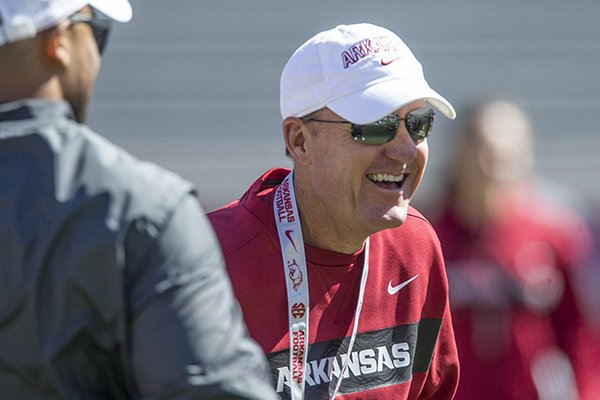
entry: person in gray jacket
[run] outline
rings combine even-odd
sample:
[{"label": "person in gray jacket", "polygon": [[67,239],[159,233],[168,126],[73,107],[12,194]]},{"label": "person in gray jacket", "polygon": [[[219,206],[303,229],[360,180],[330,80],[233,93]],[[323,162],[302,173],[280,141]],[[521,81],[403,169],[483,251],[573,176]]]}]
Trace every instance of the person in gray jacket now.
[{"label": "person in gray jacket", "polygon": [[0,0],[0,396],[4,399],[123,399],[127,398],[276,399],[269,384],[264,355],[247,334],[223,264],[221,251],[201,208],[192,185],[176,175],[150,163],[139,161],[83,125],[111,20],[126,22],[132,17],[131,4],[126,0]]}]

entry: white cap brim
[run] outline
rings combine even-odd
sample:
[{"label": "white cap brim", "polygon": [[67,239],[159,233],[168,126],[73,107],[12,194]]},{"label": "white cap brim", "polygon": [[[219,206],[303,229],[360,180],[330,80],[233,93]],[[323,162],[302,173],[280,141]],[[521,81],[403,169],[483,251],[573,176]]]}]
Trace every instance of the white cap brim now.
[{"label": "white cap brim", "polygon": [[447,100],[431,88],[424,80],[420,81],[400,79],[394,79],[377,83],[357,92],[347,95],[342,98],[328,103],[327,107],[343,118],[356,124],[367,124],[378,120],[415,101],[424,100],[429,103],[449,119],[453,119],[457,116],[454,108]]},{"label": "white cap brim", "polygon": [[90,0],[89,5],[94,8],[101,12],[110,18],[118,22],[129,22],[132,18],[132,9],[131,5],[128,0]]}]

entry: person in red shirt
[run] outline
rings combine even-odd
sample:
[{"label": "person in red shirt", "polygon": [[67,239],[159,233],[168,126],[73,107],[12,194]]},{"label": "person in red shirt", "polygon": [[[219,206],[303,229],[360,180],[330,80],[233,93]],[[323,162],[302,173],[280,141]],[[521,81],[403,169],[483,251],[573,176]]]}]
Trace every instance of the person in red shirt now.
[{"label": "person in red shirt", "polygon": [[463,114],[467,123],[454,160],[447,195],[441,207],[439,218],[433,218],[433,224],[439,236],[447,263],[453,319],[462,371],[457,397],[465,400],[476,399],[499,400],[598,399],[600,392],[598,344],[578,296],[576,281],[590,254],[591,235],[581,218],[559,201],[549,198],[534,184],[533,139],[530,122],[524,111],[515,103],[502,100],[493,100],[482,104]]},{"label": "person in red shirt", "polygon": [[281,168],[267,171],[237,200],[209,214],[225,255],[227,267],[251,336],[261,345],[269,360],[276,390],[284,399],[452,399],[458,383],[459,367],[449,310],[447,280],[439,241],[429,222],[408,204],[423,178],[428,155],[427,137],[433,124],[433,107],[450,119],[456,116],[450,103],[427,85],[420,64],[402,40],[388,29],[369,24],[339,25],[308,40],[291,56],[282,73],[280,100],[285,148],[294,165],[293,171]]}]

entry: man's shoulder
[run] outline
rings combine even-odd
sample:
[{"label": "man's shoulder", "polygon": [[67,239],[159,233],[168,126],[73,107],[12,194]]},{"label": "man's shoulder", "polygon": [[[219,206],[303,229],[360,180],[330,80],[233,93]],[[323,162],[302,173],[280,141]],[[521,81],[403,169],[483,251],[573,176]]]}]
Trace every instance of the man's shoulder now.
[{"label": "man's shoulder", "polygon": [[139,160],[123,149],[99,135],[86,126],[67,119],[58,119],[56,123],[31,121],[21,132],[13,136],[15,140],[23,142],[18,154],[21,163],[28,159],[32,165],[28,179],[29,185],[37,194],[38,198],[44,197],[60,206],[61,212],[66,215],[74,213],[91,212],[99,207],[107,210],[106,222],[112,230],[135,219],[142,218],[159,225],[167,221],[175,208],[185,195],[191,193],[193,189],[192,185],[177,175],[153,163]]},{"label": "man's shoulder", "polygon": [[265,214],[247,207],[248,205],[237,200],[207,214],[221,245],[224,255],[227,256],[251,242],[258,236],[268,232],[267,226],[269,222],[262,219],[256,214]]},{"label": "man's shoulder", "polygon": [[91,179],[107,178],[106,183],[125,183],[125,190],[134,191],[139,191],[146,195],[153,193],[167,193],[173,188],[179,186],[192,187],[190,183],[176,174],[152,162],[139,159],[123,149],[90,130],[84,137],[90,145],[85,151],[86,160],[89,164]]},{"label": "man's shoulder", "polygon": [[244,246],[258,236],[264,234],[275,238],[275,225],[273,211],[273,197],[275,188],[290,171],[285,169],[271,169],[262,175],[250,185],[249,189],[238,199],[207,214],[214,228],[226,256],[232,252]]},{"label": "man's shoulder", "polygon": [[105,192],[110,194],[114,201],[124,206],[126,202],[132,213],[131,217],[136,218],[136,214],[145,215],[149,214],[159,220],[167,217],[181,200],[183,196],[193,192],[192,184],[170,171],[151,162],[141,160],[133,156],[128,152],[88,129],[83,129],[83,136],[85,143],[81,150],[81,182],[93,193]]}]

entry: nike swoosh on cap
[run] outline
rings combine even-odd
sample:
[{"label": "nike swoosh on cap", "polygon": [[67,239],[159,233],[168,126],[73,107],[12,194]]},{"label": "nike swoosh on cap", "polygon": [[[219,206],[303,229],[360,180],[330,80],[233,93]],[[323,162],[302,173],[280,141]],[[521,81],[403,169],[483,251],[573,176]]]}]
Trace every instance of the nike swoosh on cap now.
[{"label": "nike swoosh on cap", "polygon": [[380,64],[384,66],[388,65],[402,57],[396,57],[394,58],[383,58],[379,61],[382,63]]},{"label": "nike swoosh on cap", "polygon": [[388,285],[388,292],[391,296],[395,294],[414,280],[420,275],[418,274],[413,277],[404,282],[403,282],[396,286],[392,286],[392,282],[390,281]]}]

